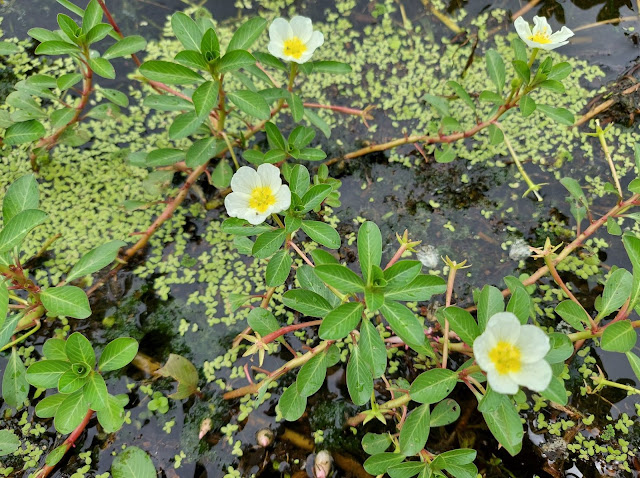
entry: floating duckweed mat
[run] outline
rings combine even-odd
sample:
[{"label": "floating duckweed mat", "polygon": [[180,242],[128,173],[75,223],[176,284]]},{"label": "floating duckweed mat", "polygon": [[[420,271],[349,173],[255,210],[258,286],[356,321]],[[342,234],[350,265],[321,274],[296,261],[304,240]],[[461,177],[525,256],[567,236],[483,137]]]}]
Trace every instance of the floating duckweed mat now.
[{"label": "floating duckweed mat", "polygon": [[[173,457],[161,456],[158,465],[177,469],[204,456],[218,463],[228,477],[241,476],[236,463],[251,440],[259,419],[249,414],[252,410],[270,414],[275,403],[271,391],[256,399],[247,395],[232,412],[218,398],[221,392],[244,382],[245,373],[234,361],[244,349],[224,353],[224,347],[206,347],[213,335],[229,341],[245,327],[248,309],[233,310],[231,294],[261,294],[266,288],[263,282],[265,261],[248,261],[220,228],[219,211],[206,211],[195,191],[191,204],[181,208],[152,238],[145,262],[132,271],[160,302],[174,303],[150,312],[152,325],[162,315],[170,344],[179,344],[207,380],[205,391],[214,395],[214,404],[193,406],[186,414],[174,406],[155,424],[147,424],[151,415],[135,410],[128,418],[131,423],[119,434],[118,443],[134,438],[141,427],[145,433],[181,433],[181,442]],[[356,1],[338,1],[315,26],[326,34],[322,57],[348,62],[353,68],[353,74],[339,77],[310,76],[301,86],[301,96],[311,102],[348,104],[359,109],[376,104],[375,118],[368,131],[358,118],[317,111],[334,129],[332,138],[320,140],[333,156],[352,151],[368,141],[382,141],[411,133],[436,132],[438,114],[421,99],[424,94],[447,95],[446,81],[453,78],[477,92],[489,86],[482,61],[474,61],[462,77],[466,61],[474,54],[472,42],[452,43],[437,21],[427,17],[399,28],[395,2],[388,0],[377,23],[358,31],[351,20]],[[136,240],[130,233],[145,229],[162,209],[161,205],[128,211],[123,204],[157,200],[162,197],[144,187],[148,171],[128,164],[129,153],[163,147],[187,147],[189,140],[171,141],[166,133],[172,114],[153,112],[144,106],[137,87],[131,89],[132,103],[126,114],[83,122],[82,129],[91,139],[91,148],[58,145],[40,172],[43,208],[50,214],[50,221],[33,232],[25,249],[37,254],[39,245],[59,230],[65,235],[53,243],[36,278],[48,273],[52,284],[84,253],[109,239]],[[590,195],[604,196],[607,170],[596,139],[584,137],[578,129],[564,129],[537,113],[527,118],[512,114],[503,125],[518,154],[544,175],[565,176],[585,177]],[[480,133],[472,139],[455,145],[462,184],[473,182],[477,171],[499,170],[500,181],[511,189],[506,198],[486,202],[481,213],[487,222],[519,213],[511,207],[526,188],[516,171],[504,172],[510,159],[504,145],[492,146],[486,133]],[[561,104],[578,114],[599,90],[594,85],[605,75],[597,66],[553,52],[554,61],[568,61],[574,68]],[[584,458],[596,453],[625,467],[627,441],[617,436],[629,429],[629,417],[611,418],[609,440],[592,441],[580,438],[560,451]],[[477,35],[483,48],[493,45],[508,62],[513,58],[508,44],[515,34],[488,34],[509,21],[506,11],[490,10],[468,22],[462,9],[454,19]],[[457,206],[432,197],[425,208],[409,213],[400,225],[434,223],[442,231],[441,242],[452,241],[469,233],[465,215],[447,221],[433,212],[443,209],[455,210]],[[29,54],[30,42],[19,41],[22,51],[10,57],[7,63],[18,81],[34,71],[44,73],[72,67],[61,60],[46,62]],[[391,165],[375,166],[381,179],[386,168],[403,178],[425,175],[425,159],[407,146],[387,153]],[[631,146],[639,128],[613,127],[613,158],[620,177],[633,169]],[[361,195],[348,195],[364,202],[353,206],[347,203],[329,219],[334,225],[345,219],[344,208],[385,219],[394,203],[372,206],[362,198],[376,193],[361,177],[350,179],[350,185],[363,186]],[[0,159],[0,185],[1,189],[30,170],[27,150],[16,148]],[[565,240],[571,237],[564,220],[547,218],[538,209],[522,227],[539,227],[541,238],[550,232]],[[149,43],[147,59],[171,59],[181,48],[167,23],[162,39]],[[34,467],[42,452],[33,444],[44,432],[43,427],[23,428],[25,466]],[[220,445],[205,449],[195,438],[202,419],[214,416],[214,426],[223,437]],[[542,285],[536,301],[538,314],[551,316],[561,290]],[[572,257],[561,265],[586,281],[598,270],[587,258]],[[121,330],[135,312],[138,297],[129,297],[130,303],[114,314],[114,332]],[[556,436],[571,424],[538,416],[535,428]],[[450,109],[465,127],[475,124],[473,112],[457,101]],[[291,15],[293,1],[269,3],[266,16]],[[510,234],[493,247],[506,253],[519,234],[530,234],[509,224]],[[217,30],[222,42],[228,41],[231,32],[244,18],[218,23]],[[586,351],[576,373],[587,376],[593,372],[593,358]],[[609,247],[605,241],[594,238],[585,244],[593,255]],[[274,311],[281,323],[292,323],[294,315],[279,304]],[[80,454],[79,477],[91,471],[89,455]],[[355,239],[354,224],[341,224],[349,248]],[[558,96],[537,92],[535,101],[557,105]],[[389,373],[398,372],[403,351],[394,350]],[[301,331],[295,334],[299,341],[310,344],[314,340]],[[153,396],[151,387],[140,387],[139,396]],[[316,429],[314,437],[320,443],[326,430]],[[437,274],[444,272],[440,265],[433,265],[430,272]],[[615,440],[623,448],[607,449],[608,443]],[[27,358],[33,347],[19,350]],[[539,411],[541,402],[534,403],[531,413]],[[26,415],[18,417],[21,426],[27,424]],[[285,289],[283,285],[275,293],[276,300]],[[207,15],[204,10],[190,10],[197,15]],[[241,2],[244,8],[253,7],[252,2]],[[512,265],[524,267],[524,260]]]}]

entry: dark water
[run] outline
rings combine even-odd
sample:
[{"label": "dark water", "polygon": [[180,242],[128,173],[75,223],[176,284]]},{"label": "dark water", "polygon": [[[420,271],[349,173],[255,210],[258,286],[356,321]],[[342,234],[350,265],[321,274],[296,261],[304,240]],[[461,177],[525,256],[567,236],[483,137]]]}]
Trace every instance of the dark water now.
[{"label": "dark water", "polygon": [[[383,153],[336,166],[332,173],[343,181],[340,231],[343,235],[355,230],[349,220],[359,214],[379,223],[388,246],[385,255],[393,251],[394,232],[409,228],[416,239],[438,246],[438,254],[469,258],[474,266],[474,277],[457,285],[456,296],[469,297],[472,288],[487,283],[501,285],[502,276],[524,272],[504,254],[496,255],[507,226],[514,226],[529,243],[536,244],[545,239],[536,233],[537,224],[530,219],[544,207],[543,218],[558,214],[570,217],[563,187],[535,168],[526,167],[535,182],[551,182],[544,190],[545,205],[520,200],[509,224],[484,221],[481,210],[490,209],[513,193],[507,182],[514,179],[505,168],[469,167],[459,161],[447,165],[427,164],[415,171],[387,163]],[[171,411],[161,418],[145,415],[147,396],[138,391],[130,392],[132,421],[112,439],[100,435],[93,425],[54,476],[69,477],[82,463],[76,454],[91,449],[93,462],[89,477],[109,470],[113,455],[124,444],[137,445],[149,452],[162,477],[223,477],[228,465],[239,463],[243,473],[261,472],[260,476],[285,476],[286,469],[276,471],[271,463],[292,463],[291,473],[303,467],[310,450],[279,439],[269,452],[253,447],[255,431],[268,426],[279,434],[289,427],[308,437],[311,430],[325,429],[325,446],[353,454],[359,460],[364,459],[357,447],[359,438],[342,429],[344,418],[355,410],[346,397],[343,368],[332,368],[324,392],[310,400],[310,417],[301,424],[285,425],[274,422],[276,397],[251,414],[234,438],[243,442],[244,457],[236,460],[220,428],[234,422],[240,408],[237,402],[224,402],[215,384],[201,385],[206,401],[195,398],[171,403]],[[78,329],[102,341],[128,333],[141,339],[141,350],[162,363],[170,352],[186,355],[198,366],[221,353],[243,326],[208,329],[200,309],[183,307],[190,288],[183,286],[172,289],[172,301],[162,303],[151,290],[152,281],[145,281],[125,272],[119,276],[119,286],[127,293],[115,303],[110,295],[98,295],[93,305],[97,318],[115,316],[117,328],[104,331],[97,320]],[[604,69],[608,77],[596,80],[595,88],[617,78],[639,61],[638,34],[611,27],[597,27],[581,33],[578,40],[565,48],[564,53],[591,61]],[[585,25],[615,17],[637,15],[637,0],[616,0],[560,2],[549,0],[541,2],[526,15],[541,14],[572,26]],[[168,15],[187,6],[178,0],[116,0],[108,3],[123,32],[158,37]],[[64,10],[53,0],[5,0],[0,8],[5,36],[24,37],[29,27],[55,28],[55,14]],[[490,476],[506,476],[506,468],[516,476],[531,476],[533,470],[541,476],[551,476],[542,471],[544,460],[525,437],[525,451],[514,460],[499,452],[506,465],[486,465],[495,446],[480,430],[473,434]],[[595,397],[574,398],[571,405],[604,415],[635,414],[636,399],[607,391],[606,401]],[[468,12],[467,21],[489,8],[520,9],[526,2],[453,0],[447,3],[450,13],[463,6]],[[622,355],[601,352],[598,359],[612,381],[634,377]],[[177,324],[181,318],[204,325],[200,330],[221,334],[213,338],[204,332],[187,341],[176,334]],[[127,377],[111,378],[109,385],[113,392],[127,392],[127,381],[151,383],[149,378],[131,366]],[[204,4],[218,20],[236,15],[231,1],[208,1]],[[568,277],[588,301],[600,292],[595,282]],[[604,258],[606,265],[628,266],[622,247],[611,247]],[[303,13],[320,21],[323,10],[334,2],[315,1]],[[353,21],[359,28],[372,21],[369,2],[359,1],[361,16]],[[212,432],[199,443],[197,437],[200,421],[209,415],[213,418]],[[404,6],[411,20],[425,14],[420,1],[405,1]],[[375,118],[382,125],[371,139],[375,141],[398,135],[384,126],[383,114]],[[578,469],[587,476],[600,476],[591,462],[578,462]],[[443,231],[442,224],[450,220],[458,232],[454,243]],[[264,368],[275,369],[286,360],[286,354],[266,360]],[[189,453],[179,469],[174,469],[175,457],[182,449]],[[171,382],[154,382],[154,390],[173,391]],[[464,393],[457,398],[464,408],[476,406]],[[50,429],[41,444],[53,447],[55,438]],[[337,134],[348,150],[353,149],[350,136]],[[571,366],[573,386],[579,386],[576,362]],[[176,419],[170,434],[162,429],[168,418]],[[477,417],[471,417],[469,430],[481,428]],[[354,248],[344,245],[340,252],[348,259]],[[455,179],[466,173],[471,180],[464,185]],[[603,210],[611,203],[604,199],[594,206]],[[131,67],[127,60],[120,61],[121,71]],[[197,244],[189,252],[193,258],[200,252]],[[428,203],[435,200],[441,205],[436,211]],[[420,220],[426,215],[432,218],[430,226]],[[281,384],[288,385],[293,378],[285,375]],[[217,212],[213,211],[206,220],[217,220]],[[242,378],[231,382],[236,386],[245,385]],[[535,270],[535,264],[527,262],[528,272]],[[369,197],[377,198],[375,208],[368,201]],[[375,177],[390,178],[377,184]],[[339,469],[338,476],[352,476]],[[393,184],[405,185],[398,191]],[[454,35],[443,29],[444,36]],[[43,337],[33,344],[41,345]]]}]

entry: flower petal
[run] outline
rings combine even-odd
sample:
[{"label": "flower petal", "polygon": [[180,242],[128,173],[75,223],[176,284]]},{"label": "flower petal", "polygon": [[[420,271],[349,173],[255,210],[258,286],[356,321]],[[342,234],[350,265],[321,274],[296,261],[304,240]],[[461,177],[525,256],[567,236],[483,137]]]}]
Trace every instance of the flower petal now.
[{"label": "flower petal", "polygon": [[261,185],[264,187],[268,187],[274,192],[278,190],[282,184],[280,176],[280,170],[275,166],[271,164],[266,163],[258,166],[257,173],[260,179]]},{"label": "flower petal", "polygon": [[514,21],[514,26],[518,34],[523,41],[527,42],[529,37],[533,36],[531,30],[529,23],[522,18],[523,17],[519,17]]},{"label": "flower petal", "polygon": [[286,59],[286,55],[284,53],[284,47],[283,43],[275,41],[270,41],[268,45],[268,50],[272,55],[276,57],[284,60]]},{"label": "flower petal", "polygon": [[552,43],[556,43],[563,42],[574,36],[574,34],[570,29],[565,26],[563,26],[560,30],[554,33],[550,36],[550,41],[551,39]]},{"label": "flower petal", "polygon": [[564,42],[551,43],[547,44],[538,44],[537,47],[543,50],[550,51],[565,45],[569,43],[568,41],[564,41]]},{"label": "flower petal", "polygon": [[312,22],[310,18],[301,16],[296,16],[291,19],[290,24],[292,31],[293,35],[299,38],[302,42],[306,44],[312,36],[313,30]]},{"label": "flower petal", "polygon": [[489,357],[489,353],[495,346],[497,342],[492,333],[486,332],[476,338],[473,343],[473,350],[475,359],[481,369],[488,372],[495,370],[494,364]]},{"label": "flower petal", "polygon": [[487,330],[491,332],[497,341],[503,341],[514,344],[520,335],[521,324],[516,316],[510,312],[502,312],[494,315],[489,319],[487,326]]},{"label": "flower petal", "polygon": [[289,22],[283,18],[280,17],[275,19],[272,23],[269,28],[269,34],[270,40],[282,43],[287,39],[293,36],[292,28]]},{"label": "flower petal", "polygon": [[534,26],[532,30],[533,35],[546,31],[550,36],[551,32],[551,28],[548,22],[546,17],[534,16],[533,18]]},{"label": "flower petal", "polygon": [[270,213],[278,213],[283,211],[289,208],[291,203],[291,193],[289,187],[286,185],[281,185],[275,194],[276,202],[272,205],[270,209]]},{"label": "flower petal", "polygon": [[314,31],[311,36],[306,45],[309,51],[312,53],[319,47],[324,43],[324,36],[321,32],[317,31]]},{"label": "flower petal", "polygon": [[247,194],[235,192],[232,192],[226,196],[224,203],[227,213],[231,217],[240,217],[249,207],[249,197]]},{"label": "flower petal", "polygon": [[242,166],[233,176],[231,180],[231,187],[233,192],[240,192],[249,195],[255,187],[259,187],[261,183],[259,175],[252,167]]},{"label": "flower petal", "polygon": [[258,225],[262,223],[269,217],[269,213],[260,213],[253,209],[247,209],[247,213],[242,218],[247,220],[250,224],[254,225]]},{"label": "flower petal", "polygon": [[489,371],[487,374],[487,379],[489,384],[493,389],[495,391],[502,394],[507,394],[512,395],[518,392],[518,384],[507,374],[500,374],[495,371]]},{"label": "flower petal", "polygon": [[521,328],[520,335],[516,343],[516,347],[520,349],[522,362],[527,363],[531,363],[536,362],[544,358],[550,349],[550,341],[547,335],[539,328],[533,325],[522,325]]},{"label": "flower petal", "polygon": [[544,360],[540,360],[536,362],[523,364],[522,368],[516,373],[511,373],[510,376],[513,381],[520,385],[528,388],[533,391],[540,392],[544,391],[549,385],[552,378],[552,369],[548,362]]}]

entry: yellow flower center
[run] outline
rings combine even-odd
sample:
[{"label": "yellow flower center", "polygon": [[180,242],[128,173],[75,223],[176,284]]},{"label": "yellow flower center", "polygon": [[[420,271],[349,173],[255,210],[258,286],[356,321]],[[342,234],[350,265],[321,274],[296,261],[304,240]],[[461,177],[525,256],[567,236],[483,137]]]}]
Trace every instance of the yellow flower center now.
[{"label": "yellow flower center", "polygon": [[519,349],[511,343],[503,341],[500,341],[489,353],[489,357],[499,374],[506,374],[512,372],[518,372],[521,368],[521,353]]},{"label": "yellow flower center", "polygon": [[295,36],[284,41],[284,54],[292,57],[296,59],[300,59],[303,53],[307,50],[307,46],[303,43],[301,39]]},{"label": "yellow flower center", "polygon": [[529,39],[530,40],[537,43],[542,44],[547,44],[551,43],[551,41],[547,32],[547,27],[543,27],[540,31],[535,34],[530,36]]},{"label": "yellow flower center", "polygon": [[250,195],[249,202],[249,207],[259,212],[259,213],[263,213],[271,206],[276,203],[276,198],[271,188],[267,186],[261,186],[253,189]]}]

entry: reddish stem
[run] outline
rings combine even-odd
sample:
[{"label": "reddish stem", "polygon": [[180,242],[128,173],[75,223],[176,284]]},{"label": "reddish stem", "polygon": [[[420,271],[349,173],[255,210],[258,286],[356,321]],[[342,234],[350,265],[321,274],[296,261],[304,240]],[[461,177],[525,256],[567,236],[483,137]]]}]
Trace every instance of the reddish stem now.
[{"label": "reddish stem", "polygon": [[[93,415],[94,411],[89,409],[87,413],[82,421],[76,428],[67,438],[62,445],[65,447],[65,454],[74,446],[76,441],[84,431]],[[46,478],[54,470],[55,466],[46,465],[36,474],[35,478]]]}]

